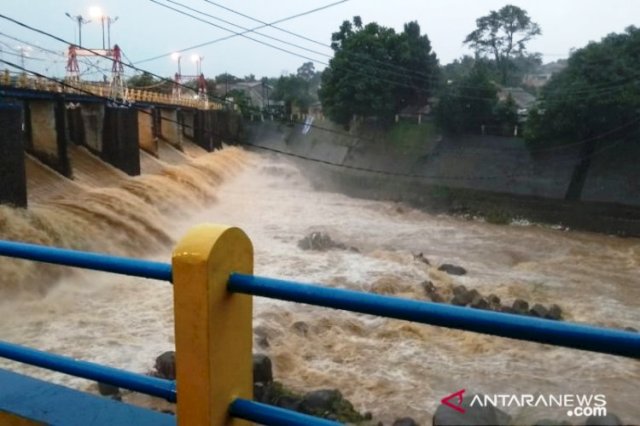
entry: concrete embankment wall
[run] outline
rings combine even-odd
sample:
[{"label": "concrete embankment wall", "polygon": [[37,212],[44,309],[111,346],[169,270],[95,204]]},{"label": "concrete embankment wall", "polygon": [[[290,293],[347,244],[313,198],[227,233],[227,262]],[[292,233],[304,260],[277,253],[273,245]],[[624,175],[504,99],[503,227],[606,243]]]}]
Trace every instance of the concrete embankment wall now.
[{"label": "concrete embankment wall", "polygon": [[[483,136],[438,137],[424,143],[412,143],[410,152],[389,145],[381,132],[369,129],[347,132],[325,121],[315,124],[330,131],[312,127],[305,130],[303,126],[289,126],[272,122],[248,123],[248,143],[330,163],[336,166],[301,160],[305,171],[319,187],[330,190],[336,190],[356,196],[409,202],[432,209],[453,212],[494,215],[509,217],[517,216],[548,223],[560,223],[577,228],[622,234],[640,235],[640,168],[636,165],[640,155],[640,145],[618,144],[594,156],[580,201],[564,201],[573,171],[580,160],[580,145],[531,153],[521,139]],[[385,173],[373,173],[361,169],[372,169]]]}]

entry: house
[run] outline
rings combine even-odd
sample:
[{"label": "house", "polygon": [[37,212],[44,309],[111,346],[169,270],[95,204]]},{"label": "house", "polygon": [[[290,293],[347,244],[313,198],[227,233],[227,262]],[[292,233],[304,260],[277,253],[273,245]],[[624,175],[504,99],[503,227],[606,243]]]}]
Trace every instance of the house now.
[{"label": "house", "polygon": [[533,88],[538,88],[542,87],[548,83],[553,75],[563,70],[567,65],[567,59],[562,59],[546,64],[542,65],[533,73],[524,75],[522,83],[525,86]]},{"label": "house", "polygon": [[503,102],[507,100],[510,95],[514,101],[517,107],[518,113],[522,120],[524,121],[528,115],[529,110],[535,105],[537,98],[533,95],[521,88],[500,88],[498,92],[498,99]]}]

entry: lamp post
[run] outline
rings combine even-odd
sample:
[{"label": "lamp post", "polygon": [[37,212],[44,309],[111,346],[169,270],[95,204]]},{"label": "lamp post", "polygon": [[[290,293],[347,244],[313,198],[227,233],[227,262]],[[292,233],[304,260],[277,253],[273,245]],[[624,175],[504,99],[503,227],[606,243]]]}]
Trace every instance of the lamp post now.
[{"label": "lamp post", "polygon": [[101,23],[102,31],[102,45],[103,51],[105,48],[105,32],[104,30],[105,16],[103,13],[101,8],[97,6],[92,6],[94,7],[90,7],[89,12],[90,16],[94,19],[99,19]]},{"label": "lamp post", "polygon": [[200,75],[201,73],[201,69],[202,61],[204,58],[203,56],[199,56],[198,54],[193,54],[191,57],[192,61],[196,64],[196,75]]},{"label": "lamp post", "polygon": [[80,15],[78,15],[74,16],[67,12],[65,12],[65,15],[78,24],[78,45],[81,46],[82,44],[81,31],[83,23],[84,24],[90,23],[91,21],[86,19]]},{"label": "lamp post", "polygon": [[111,24],[116,22],[119,18],[117,15],[115,18],[112,18],[108,16],[107,16],[103,18],[107,21],[107,40],[108,48],[111,49],[110,34],[110,30]]}]

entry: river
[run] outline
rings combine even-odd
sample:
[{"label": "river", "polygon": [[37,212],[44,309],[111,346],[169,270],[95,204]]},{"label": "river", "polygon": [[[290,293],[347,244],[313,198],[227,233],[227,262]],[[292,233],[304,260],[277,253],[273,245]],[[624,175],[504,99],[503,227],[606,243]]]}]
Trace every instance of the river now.
[{"label": "river", "polygon": [[[517,298],[547,305],[557,302],[568,320],[606,326],[640,328],[640,245],[640,241],[520,223],[506,226],[423,212],[401,204],[350,198],[341,194],[316,191],[295,165],[277,157],[235,153],[243,157],[243,171],[217,179],[216,190],[210,194],[189,180],[173,179],[174,187],[146,204],[163,204],[154,210],[148,224],[162,234],[135,244],[126,241],[139,235],[119,225],[128,220],[120,208],[112,209],[117,220],[94,242],[85,229],[75,229],[75,246],[85,236],[83,247],[127,254],[144,253],[147,258],[168,261],[171,249],[163,240],[177,241],[191,225],[208,221],[243,227],[255,246],[255,274],[426,300],[421,281],[430,280],[445,292],[459,284],[497,295],[507,304]],[[627,422],[640,422],[639,394],[640,361],[295,304],[256,298],[254,310],[254,351],[266,353],[273,359],[275,378],[296,389],[338,388],[361,411],[369,411],[384,421],[408,415],[427,425],[441,398],[463,388],[470,393],[593,393],[606,395],[608,409]],[[0,302],[2,339],[66,355],[141,372],[151,370],[155,356],[173,348],[172,288],[165,283],[86,271],[62,274],[55,283],[23,285]],[[300,250],[296,242],[313,231],[327,232],[333,239],[358,248],[359,252],[336,250],[321,252]],[[88,387],[87,382],[2,360],[0,365],[82,388]],[[543,418],[563,419],[564,412],[547,408],[536,412],[526,409],[511,410],[519,425]],[[171,211],[171,196],[179,196],[185,188],[214,202],[185,204]],[[456,264],[468,269],[465,276],[450,276],[436,269],[442,263]],[[15,237],[31,229],[34,219],[23,219],[24,225],[10,234]],[[413,259],[421,251],[433,267]],[[50,203],[35,207],[44,215],[53,208]],[[67,231],[80,222],[68,220]],[[142,226],[140,217],[129,226]],[[10,268],[32,269],[11,263]],[[132,200],[125,207],[136,207]]]}]

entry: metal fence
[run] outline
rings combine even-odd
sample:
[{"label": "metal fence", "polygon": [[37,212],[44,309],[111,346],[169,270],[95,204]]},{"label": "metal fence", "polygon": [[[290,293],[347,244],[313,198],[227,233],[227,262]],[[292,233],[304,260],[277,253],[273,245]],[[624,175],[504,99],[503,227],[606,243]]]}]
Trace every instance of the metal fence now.
[{"label": "metal fence", "polygon": [[159,397],[177,403],[177,424],[181,426],[237,424],[240,419],[267,425],[328,425],[334,422],[252,401],[252,296],[265,297],[499,336],[640,359],[640,334],[632,332],[454,306],[253,276],[253,250],[250,240],[243,231],[237,228],[218,225],[201,225],[191,229],[174,249],[171,264],[56,248],[16,242],[0,241],[0,256],[4,256],[167,281],[174,284],[174,302],[177,380],[173,382],[40,351],[6,342],[0,342],[0,356],[21,362]]}]

